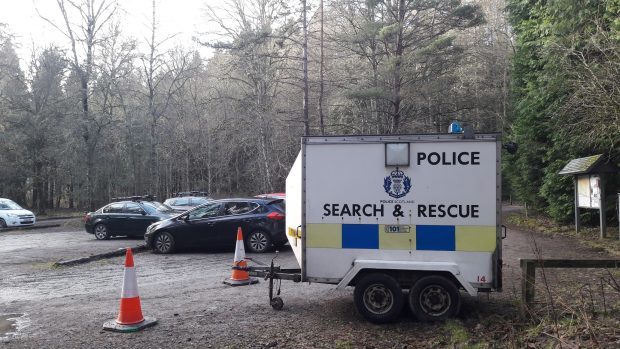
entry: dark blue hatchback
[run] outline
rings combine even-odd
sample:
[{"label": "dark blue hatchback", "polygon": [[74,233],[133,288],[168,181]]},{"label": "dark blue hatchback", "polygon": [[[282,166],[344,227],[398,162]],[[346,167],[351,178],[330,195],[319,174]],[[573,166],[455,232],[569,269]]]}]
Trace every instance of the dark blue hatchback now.
[{"label": "dark blue hatchback", "polygon": [[234,247],[236,243],[236,234],[238,227],[242,228],[246,250],[258,253],[269,251],[273,246],[280,247],[288,241],[285,235],[285,216],[282,204],[283,199],[269,199],[251,198],[249,199],[225,199],[212,201],[172,218],[157,222],[148,227],[145,237],[147,246],[158,253],[170,253],[179,248],[195,247],[216,248]]}]

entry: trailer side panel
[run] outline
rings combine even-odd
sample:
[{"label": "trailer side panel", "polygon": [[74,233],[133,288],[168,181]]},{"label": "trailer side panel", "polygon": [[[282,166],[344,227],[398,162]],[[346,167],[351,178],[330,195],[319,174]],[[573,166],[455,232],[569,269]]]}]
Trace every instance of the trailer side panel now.
[{"label": "trailer side panel", "polygon": [[[378,137],[348,142],[343,139],[305,142],[305,181],[296,181],[305,185],[305,225],[303,230],[305,241],[305,275],[308,281],[338,283],[351,268],[354,260],[415,261],[448,262],[458,264],[459,272],[466,281],[479,288],[492,288],[494,276],[493,259],[501,258],[498,195],[497,139],[493,137],[466,140],[443,136],[436,140],[427,139],[409,140],[409,164],[397,167],[386,165],[386,143],[404,141],[396,139],[384,140]],[[287,179],[287,205],[291,204],[289,197],[289,179]],[[287,206],[287,227],[290,212]]]}]

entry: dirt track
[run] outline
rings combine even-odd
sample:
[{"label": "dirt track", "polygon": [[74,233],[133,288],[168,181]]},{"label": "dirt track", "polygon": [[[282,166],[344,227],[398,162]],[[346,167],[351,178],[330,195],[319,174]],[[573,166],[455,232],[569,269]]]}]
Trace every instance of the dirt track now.
[{"label": "dirt track", "polygon": [[[166,256],[143,253],[135,255],[142,306],[145,314],[159,319],[159,325],[139,333],[121,334],[101,331],[103,322],[114,318],[117,312],[122,278],[122,257],[66,268],[50,268],[52,261],[140,243],[140,240],[115,239],[108,241],[95,241],[93,237],[79,229],[57,229],[50,231],[0,233],[0,268],[2,275],[0,282],[0,314],[26,314],[21,318],[22,330],[0,341],[0,346],[11,348],[96,348],[169,348],[173,347],[304,348],[414,348],[447,347],[449,342],[442,324],[422,324],[411,320],[406,310],[398,323],[380,326],[367,323],[355,311],[351,289],[337,291],[330,285],[282,282],[282,294],[286,307],[280,313],[272,310],[267,301],[267,283],[263,281],[255,286],[231,288],[221,283],[229,275],[232,251],[207,252],[187,252]],[[461,317],[462,321],[473,326],[481,319],[499,311],[508,314],[514,312],[520,289],[518,258],[534,257],[532,234],[509,230],[504,245],[504,292],[474,299],[465,297]],[[603,253],[579,247],[573,240],[535,236],[536,243],[545,258],[607,258]],[[598,282],[600,271],[549,271],[546,276],[550,283]],[[292,251],[284,250],[278,260],[284,267],[296,267]],[[268,263],[273,254],[250,256]],[[545,298],[541,289],[536,297]]]}]

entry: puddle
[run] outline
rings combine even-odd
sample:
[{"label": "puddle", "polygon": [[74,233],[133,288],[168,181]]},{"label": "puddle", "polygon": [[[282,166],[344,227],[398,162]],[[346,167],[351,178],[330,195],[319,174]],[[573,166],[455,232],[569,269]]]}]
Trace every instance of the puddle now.
[{"label": "puddle", "polygon": [[13,337],[17,336],[21,330],[28,326],[29,320],[26,316],[26,314],[0,314],[0,341]]}]

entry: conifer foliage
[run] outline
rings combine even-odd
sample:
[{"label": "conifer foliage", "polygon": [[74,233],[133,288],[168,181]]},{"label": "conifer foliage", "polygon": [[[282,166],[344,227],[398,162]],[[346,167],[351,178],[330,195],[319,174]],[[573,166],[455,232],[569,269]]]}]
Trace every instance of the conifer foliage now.
[{"label": "conifer foliage", "polygon": [[543,208],[556,220],[565,220],[572,217],[573,187],[571,178],[557,176],[558,171],[572,158],[604,153],[607,161],[617,164],[620,160],[620,0],[589,0],[575,1],[553,0],[507,0],[509,16],[516,38],[516,49],[513,61],[512,87],[513,108],[511,136],[519,145],[519,154],[508,156],[505,163],[511,187],[517,197],[532,206]]}]

